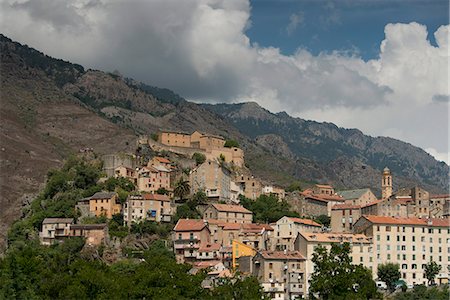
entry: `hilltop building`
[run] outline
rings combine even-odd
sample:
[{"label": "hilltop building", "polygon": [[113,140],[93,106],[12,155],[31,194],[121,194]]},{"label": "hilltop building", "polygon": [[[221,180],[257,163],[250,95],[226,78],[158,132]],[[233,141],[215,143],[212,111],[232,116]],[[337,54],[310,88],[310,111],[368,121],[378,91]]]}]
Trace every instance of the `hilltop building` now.
[{"label": "hilltop building", "polygon": [[189,178],[191,189],[191,193],[193,194],[199,191],[204,191],[208,198],[210,200],[218,202],[221,201],[229,202],[231,198],[231,192],[230,188],[231,184],[231,172],[226,167],[215,160],[214,161],[208,160],[196,168],[191,171]]}]

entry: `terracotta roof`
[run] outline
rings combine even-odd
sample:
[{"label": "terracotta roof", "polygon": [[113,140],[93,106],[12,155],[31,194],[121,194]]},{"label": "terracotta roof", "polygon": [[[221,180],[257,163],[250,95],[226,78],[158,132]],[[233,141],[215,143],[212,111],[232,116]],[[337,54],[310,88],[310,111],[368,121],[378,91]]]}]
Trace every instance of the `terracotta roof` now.
[{"label": "terracotta roof", "polygon": [[260,253],[263,258],[266,259],[277,259],[284,260],[288,259],[305,260],[307,259],[298,251],[261,251]]},{"label": "terracotta roof", "polygon": [[96,200],[94,199],[109,199],[116,195],[116,193],[114,192],[98,192],[89,198]]},{"label": "terracotta roof", "polygon": [[305,224],[306,225],[318,227],[322,227],[323,226],[314,221],[310,219],[306,219],[291,217],[288,218],[295,223]]},{"label": "terracotta roof", "polygon": [[193,219],[180,219],[175,226],[173,230],[176,231],[200,231],[207,226],[203,220]]},{"label": "terracotta roof", "polygon": [[216,265],[222,262],[218,260],[212,260],[210,261],[206,261],[194,262],[194,264],[193,265],[198,268],[201,269],[217,266]]},{"label": "terracotta roof", "polygon": [[67,223],[71,223],[73,222],[73,218],[45,218],[42,223],[43,224],[50,224]]},{"label": "terracotta roof", "polygon": [[332,208],[332,210],[337,210],[354,209],[359,209],[362,207],[359,205],[343,204],[335,204]]},{"label": "terracotta roof", "polygon": [[370,243],[370,240],[365,235],[361,234],[339,233],[310,233],[300,232],[299,235],[303,236],[307,241],[322,242],[354,242],[352,243],[359,242]]},{"label": "terracotta roof", "polygon": [[345,199],[338,195],[321,194],[313,194],[317,197],[330,201],[345,201]]},{"label": "terracotta roof", "polygon": [[213,207],[219,211],[228,212],[248,213],[250,214],[253,213],[242,206],[238,205],[220,204],[212,204]]},{"label": "terracotta roof", "polygon": [[163,163],[171,163],[171,161],[163,157],[154,157],[154,160],[155,158],[158,162]]},{"label": "terracotta roof", "polygon": [[445,198],[450,198],[450,194],[440,194],[436,195],[430,195],[430,199]]},{"label": "terracotta roof", "polygon": [[241,224],[239,223],[225,223],[224,225],[223,223],[222,229],[225,230],[240,230],[241,226]]},{"label": "terracotta roof", "polygon": [[170,202],[170,198],[166,195],[155,194],[149,193],[143,193],[142,196],[144,200],[151,200],[162,201],[166,201]]},{"label": "terracotta roof", "polygon": [[363,217],[369,221],[374,224],[383,224],[406,225],[419,225],[423,226],[444,227],[448,227],[450,224],[450,219],[446,218],[442,219],[432,219],[410,218],[401,218],[385,216],[365,215]]},{"label": "terracotta roof", "polygon": [[428,221],[431,221],[432,225],[432,226],[437,227],[450,227],[450,219],[448,218],[431,218],[433,219],[428,219]]},{"label": "terracotta roof", "polygon": [[217,243],[208,244],[210,243],[206,244],[201,244],[198,250],[200,252],[217,251],[220,249],[221,245]]}]

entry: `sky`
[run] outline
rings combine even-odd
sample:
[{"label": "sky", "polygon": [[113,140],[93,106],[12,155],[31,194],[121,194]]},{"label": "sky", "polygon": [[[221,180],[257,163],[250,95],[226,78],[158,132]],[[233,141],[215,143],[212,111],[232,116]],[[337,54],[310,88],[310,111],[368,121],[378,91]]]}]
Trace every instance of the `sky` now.
[{"label": "sky", "polygon": [[449,162],[449,34],[449,0],[260,0],[256,1],[240,0],[123,0],[0,0],[0,32],[12,39],[35,48],[49,55],[81,64],[86,67],[108,71],[118,71],[122,74],[155,86],[169,88],[189,100],[208,103],[254,101],[272,112],[284,111],[293,116],[312,120],[332,122],[341,127],[356,128],[372,136],[388,136],[402,140],[422,148],[439,160]]}]

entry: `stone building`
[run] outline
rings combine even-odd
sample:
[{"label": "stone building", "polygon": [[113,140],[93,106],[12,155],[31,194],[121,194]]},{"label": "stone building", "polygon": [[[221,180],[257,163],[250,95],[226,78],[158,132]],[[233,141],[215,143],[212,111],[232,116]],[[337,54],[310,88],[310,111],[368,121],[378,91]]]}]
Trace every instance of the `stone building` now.
[{"label": "stone building", "polygon": [[210,244],[210,231],[207,225],[207,223],[202,220],[186,219],[180,219],[174,227],[173,232],[172,240],[174,244],[175,255],[178,263],[183,263],[187,262],[191,263],[195,262],[199,254],[200,247],[205,245]]},{"label": "stone building", "polygon": [[70,227],[70,237],[85,237],[87,245],[98,246],[109,242],[109,235],[108,228],[107,224],[72,224]]},{"label": "stone building", "polygon": [[110,220],[114,214],[120,214],[122,206],[118,201],[118,194],[114,192],[99,192],[92,195],[89,199],[89,207],[90,213],[96,216],[105,216]]},{"label": "stone building", "polygon": [[203,218],[206,220],[212,219],[217,220],[228,223],[252,223],[252,219],[253,217],[252,212],[248,210],[242,206],[238,205],[218,204],[210,204],[206,209],[203,214]]},{"label": "stone building", "polygon": [[205,162],[193,170],[191,172],[189,178],[191,189],[191,193],[193,194],[199,191],[204,191],[206,194],[209,200],[215,201],[217,202],[222,201],[229,202],[231,197],[230,184],[231,186],[231,172],[224,166],[218,162],[209,160]]},{"label": "stone building", "polygon": [[171,206],[171,202],[169,197],[165,195],[154,194],[148,193],[143,193],[140,195],[130,195],[125,203],[123,212],[124,216],[124,220],[130,227],[133,222],[139,222],[144,220],[148,220],[158,222],[170,222],[172,217],[174,213]]},{"label": "stone building", "polygon": [[41,244],[46,245],[51,245],[57,242],[61,242],[62,241],[69,236],[70,232],[70,227],[73,222],[73,218],[45,218],[42,223],[42,229],[39,235]]},{"label": "stone building", "polygon": [[290,299],[303,298],[306,294],[306,279],[305,272],[306,258],[298,251],[260,251],[253,257],[253,268],[252,273],[260,282],[264,292],[272,299]]},{"label": "stone building", "polygon": [[283,250],[294,251],[294,242],[299,232],[320,232],[322,227],[323,226],[312,220],[308,219],[304,219],[284,216],[276,222],[273,226],[274,230],[273,243],[272,242],[273,247],[272,250]]},{"label": "stone building", "polygon": [[370,189],[366,188],[364,189],[358,189],[350,190],[338,191],[337,194],[338,195],[342,197],[346,204],[355,205],[364,205],[366,204],[377,200],[376,196],[373,193]]},{"label": "stone building", "polygon": [[372,270],[375,279],[377,272],[377,265],[389,262],[394,263],[398,263],[400,267],[401,277],[407,284],[429,284],[424,276],[424,265],[433,260],[442,267],[441,271],[437,278],[439,282],[444,282],[448,280],[449,274],[449,265],[450,254],[448,244],[450,240],[450,219],[444,219],[402,218],[396,217],[363,215],[354,225],[354,232],[364,234],[372,240],[373,246],[373,251],[371,255],[374,263]]},{"label": "stone building", "polygon": [[361,215],[361,205],[345,204],[337,204],[332,207],[331,218],[330,224],[332,232],[340,232],[351,233],[353,229],[353,224],[358,220]]}]

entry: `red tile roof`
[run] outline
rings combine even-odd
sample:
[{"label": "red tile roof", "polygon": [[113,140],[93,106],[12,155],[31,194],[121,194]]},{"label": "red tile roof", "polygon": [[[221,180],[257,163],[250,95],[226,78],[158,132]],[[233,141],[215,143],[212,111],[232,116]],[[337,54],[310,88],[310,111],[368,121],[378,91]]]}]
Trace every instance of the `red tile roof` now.
[{"label": "red tile roof", "polygon": [[450,198],[450,194],[440,194],[436,195],[430,195],[430,199],[446,198]]},{"label": "red tile roof", "polygon": [[241,226],[240,225],[242,224],[238,223],[225,223],[222,228],[224,229],[222,230],[240,230]]},{"label": "red tile roof", "polygon": [[163,163],[171,163],[171,161],[165,158],[161,157],[154,157],[158,162]]},{"label": "red tile roof", "polygon": [[169,201],[170,203],[170,198],[166,195],[155,194],[149,193],[143,193],[142,195],[143,199],[148,200],[165,201]]},{"label": "red tile roof", "polygon": [[210,243],[206,244],[201,244],[198,250],[200,252],[218,251],[220,250],[221,245],[217,243],[208,244]]},{"label": "red tile roof", "polygon": [[193,265],[198,268],[201,269],[217,266],[216,265],[222,262],[218,260],[212,260],[210,261],[206,261],[194,262],[194,264]]},{"label": "red tile roof", "polygon": [[361,208],[362,208],[374,205],[382,202],[386,200],[376,200],[374,201],[361,206]]},{"label": "red tile roof", "polygon": [[298,223],[306,225],[318,227],[322,227],[323,226],[314,221],[310,219],[306,219],[291,217],[288,218],[295,223]]},{"label": "red tile roof", "polygon": [[301,235],[306,241],[313,242],[329,242],[329,243],[345,241],[354,242],[370,243],[370,241],[366,236],[362,234],[340,233],[314,233],[300,232],[299,235]]},{"label": "red tile roof", "polygon": [[220,204],[212,204],[213,207],[219,211],[226,212],[233,212],[244,213],[248,213],[250,214],[253,213],[242,206],[238,205]]},{"label": "red tile roof", "polygon": [[177,223],[174,228],[174,231],[200,231],[207,226],[203,220],[193,219],[180,219]]},{"label": "red tile roof", "polygon": [[401,218],[384,216],[364,215],[363,217],[369,221],[374,224],[384,224],[407,225],[420,225],[424,226],[443,227],[450,227],[450,218],[436,219],[438,218],[432,219],[410,218]]},{"label": "red tile roof", "polygon": [[337,210],[354,209],[359,209],[362,207],[359,205],[343,204],[335,204],[332,208],[332,210]]},{"label": "red tile roof", "polygon": [[306,260],[306,258],[299,252],[301,251],[285,251],[287,252],[281,251],[261,251],[260,253],[264,259],[277,259],[282,260],[291,259],[302,260]]}]

